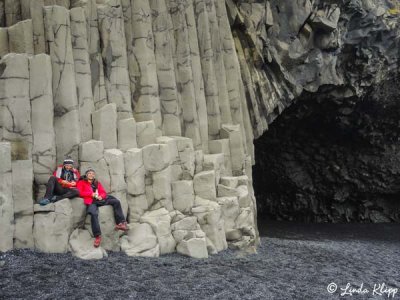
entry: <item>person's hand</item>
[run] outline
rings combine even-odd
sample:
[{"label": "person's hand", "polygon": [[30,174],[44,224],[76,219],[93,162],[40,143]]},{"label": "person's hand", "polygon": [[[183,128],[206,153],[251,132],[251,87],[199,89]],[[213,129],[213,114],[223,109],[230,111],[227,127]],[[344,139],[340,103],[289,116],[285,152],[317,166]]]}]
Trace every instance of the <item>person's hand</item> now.
[{"label": "person's hand", "polygon": [[99,200],[100,200],[104,199],[100,196],[97,196],[98,201]]},{"label": "person's hand", "polygon": [[76,186],[76,182],[75,181],[71,181],[73,182],[70,182],[71,187],[72,186]]}]

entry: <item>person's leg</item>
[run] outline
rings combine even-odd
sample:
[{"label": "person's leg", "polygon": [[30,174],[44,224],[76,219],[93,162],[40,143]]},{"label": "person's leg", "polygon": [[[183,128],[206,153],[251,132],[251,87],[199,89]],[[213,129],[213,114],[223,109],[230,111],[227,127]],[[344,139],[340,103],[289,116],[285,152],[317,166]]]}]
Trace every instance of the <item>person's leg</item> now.
[{"label": "person's leg", "polygon": [[55,199],[51,202],[56,202],[62,199],[68,198],[71,199],[77,197],[79,197],[79,190],[74,188],[61,188],[63,189],[62,193],[61,193],[55,197]]},{"label": "person's leg", "polygon": [[46,189],[46,192],[44,198],[49,199],[51,199],[54,194],[57,184],[59,185],[59,184],[56,177],[55,176],[51,176],[48,181]]},{"label": "person's leg", "polygon": [[106,205],[112,205],[114,210],[114,215],[116,223],[117,224],[119,224],[125,222],[125,218],[123,214],[122,208],[119,200],[114,197],[108,194],[105,200],[106,201]]},{"label": "person's leg", "polygon": [[100,236],[101,236],[101,231],[99,222],[98,217],[98,208],[96,204],[92,204],[87,207],[87,214],[90,214],[91,216],[91,225],[93,234],[95,237]]}]

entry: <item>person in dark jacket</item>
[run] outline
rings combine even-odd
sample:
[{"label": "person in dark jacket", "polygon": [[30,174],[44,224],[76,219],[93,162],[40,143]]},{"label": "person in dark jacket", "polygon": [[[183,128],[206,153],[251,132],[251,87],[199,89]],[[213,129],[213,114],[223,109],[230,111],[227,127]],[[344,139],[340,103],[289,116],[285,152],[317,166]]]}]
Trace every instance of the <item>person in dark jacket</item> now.
[{"label": "person in dark jacket", "polygon": [[79,191],[79,195],[84,199],[84,203],[87,207],[87,214],[91,214],[91,221],[92,231],[95,238],[94,247],[99,247],[101,242],[101,231],[98,216],[98,207],[106,205],[110,205],[113,206],[116,225],[114,230],[121,230],[126,231],[128,230],[127,223],[123,214],[122,208],[119,200],[112,196],[107,194],[104,188],[100,182],[96,179],[96,175],[94,169],[88,169],[83,177],[78,182],[77,187]]},{"label": "person in dark jacket", "polygon": [[79,196],[79,192],[76,188],[77,183],[80,177],[79,171],[73,167],[74,161],[71,159],[65,159],[62,165],[59,165],[52,175],[49,179],[47,185],[46,192],[44,198],[39,202],[41,205],[45,205],[51,202],[55,202],[65,198],[73,198]]}]

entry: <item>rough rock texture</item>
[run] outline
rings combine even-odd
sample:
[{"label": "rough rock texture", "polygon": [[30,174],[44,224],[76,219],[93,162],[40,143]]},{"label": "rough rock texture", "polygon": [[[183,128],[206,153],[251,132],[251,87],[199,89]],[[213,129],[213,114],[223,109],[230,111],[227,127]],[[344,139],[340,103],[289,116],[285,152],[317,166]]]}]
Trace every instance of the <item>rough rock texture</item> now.
[{"label": "rough rock texture", "polygon": [[[55,135],[53,124],[54,122],[54,109],[52,87],[51,82],[52,72],[51,61],[49,56],[42,54],[31,57],[29,61],[30,83],[30,92],[32,128],[33,138],[32,154],[34,177],[36,185],[44,185],[48,179],[48,175],[52,173],[56,165],[56,158]],[[42,113],[47,110],[46,114]]]},{"label": "rough rock texture", "polygon": [[76,85],[74,64],[70,26],[70,15],[68,10],[60,6],[46,6],[44,9],[44,14],[46,38],[49,48],[53,72],[52,78],[53,82],[52,86],[53,90],[55,119],[54,126],[56,137],[57,160],[62,161],[64,157],[69,156],[75,160],[78,160],[78,148],[81,138],[78,105],[78,100],[76,92]]},{"label": "rough rock texture", "polygon": [[[280,219],[328,222],[354,221],[371,222],[390,222],[399,220],[398,188],[397,179],[398,167],[396,151],[398,134],[396,117],[398,92],[394,87],[398,81],[399,38],[398,7],[383,1],[351,1],[326,3],[322,1],[289,4],[285,2],[269,1],[270,5],[264,7],[259,3],[243,3],[237,7],[229,6],[231,10],[237,12],[236,20],[237,28],[234,32],[238,37],[236,41],[246,48],[245,35],[254,45],[253,52],[265,63],[261,66],[276,84],[287,100],[278,102],[276,97],[258,97],[260,120],[266,115],[268,124],[291,102],[290,94],[297,95],[296,90],[301,88],[304,92],[296,98],[296,102],[273,123],[270,130],[256,144],[256,157],[262,157],[255,167],[255,185],[259,202],[259,209],[270,218]],[[257,112],[255,108],[250,114],[253,120],[257,120]],[[286,89],[283,82],[291,82]],[[240,28],[239,23],[246,28],[246,32]],[[266,26],[258,27],[264,21]]]},{"label": "rough rock texture", "polygon": [[66,253],[68,250],[68,243],[70,234],[72,230],[72,208],[69,199],[64,199],[54,203],[42,207],[38,204],[35,204],[35,208],[33,234],[35,245],[35,249],[36,249],[42,252],[51,253]]},{"label": "rough rock texture", "polygon": [[[100,208],[100,220],[104,233],[103,249],[114,251],[124,250],[129,255],[153,256],[174,252],[196,257],[207,257],[229,247],[254,252],[259,240],[257,225],[257,208],[253,187],[252,166],[255,162],[253,140],[261,136],[280,114],[279,120],[291,115],[288,106],[299,107],[309,98],[310,115],[319,98],[325,106],[324,116],[310,128],[322,130],[327,119],[336,120],[329,109],[336,102],[340,112],[339,123],[357,126],[378,141],[384,159],[376,160],[376,167],[387,158],[382,179],[359,179],[375,167],[370,167],[358,152],[356,170],[349,176],[343,171],[334,181],[335,199],[344,200],[349,192],[374,187],[375,195],[388,188],[390,174],[396,174],[395,147],[388,147],[389,135],[396,139],[396,118],[388,119],[385,113],[374,118],[367,93],[374,87],[393,80],[397,68],[398,48],[397,10],[388,2],[356,1],[318,1],[146,0],[40,0],[24,1],[0,1],[0,22],[8,28],[0,30],[0,56],[0,140],[10,143],[12,161],[28,160],[33,166],[35,198],[42,197],[44,185],[57,163],[69,156],[74,159],[82,172],[94,167],[107,192],[119,198],[132,231],[125,237],[114,231],[115,221],[111,207]],[[304,202],[314,198],[310,207],[321,209],[319,215],[333,215],[329,202],[322,202],[332,191],[332,186],[323,189],[325,180],[311,184],[296,170],[291,169],[292,155],[319,151],[323,161],[352,156],[331,155],[334,147],[325,152],[323,137],[304,145],[313,130],[304,131],[294,120],[305,119],[301,115],[284,124],[295,124],[296,136],[279,132],[275,137],[284,139],[279,150],[269,149],[259,158],[273,161],[274,170],[268,167],[256,180],[269,178],[282,179],[278,171],[289,164],[288,173],[299,185],[282,188],[285,182],[277,182],[267,193],[277,189],[285,190],[272,201],[291,207],[290,200],[278,198],[293,193]],[[71,252],[81,258],[102,258],[105,254],[102,249],[91,251],[92,238],[88,218],[84,226],[85,210],[79,198],[36,208],[33,234],[35,246],[45,252]],[[370,220],[396,220],[396,209],[372,197],[368,215]],[[308,175],[316,181],[324,176],[324,165],[307,161]],[[6,226],[19,216],[6,205],[26,202],[8,197],[3,203],[7,209]],[[349,216],[354,214],[347,204],[334,206],[335,214]],[[394,99],[391,92],[375,93],[376,104],[386,103],[380,99]],[[395,111],[394,100],[387,100],[386,110]],[[382,131],[384,139],[369,133]],[[279,154],[279,159],[271,159],[268,154]],[[47,239],[42,236],[43,231],[49,232]],[[344,105],[355,102],[348,110]],[[47,226],[49,222],[56,222],[56,226]],[[326,138],[335,134],[321,134]],[[351,182],[344,185],[342,178]]]},{"label": "rough rock texture", "polygon": [[32,160],[16,160],[12,162],[12,178],[13,183],[12,187],[13,191],[14,207],[14,248],[34,248],[33,231],[33,171]]},{"label": "rough rock texture", "polygon": [[0,145],[0,158],[2,163],[0,165],[0,185],[1,189],[0,198],[1,199],[0,210],[1,215],[0,222],[0,251],[4,252],[13,249],[14,218],[13,192],[12,181],[12,174],[11,151],[11,147],[10,143],[6,143],[2,142]]}]

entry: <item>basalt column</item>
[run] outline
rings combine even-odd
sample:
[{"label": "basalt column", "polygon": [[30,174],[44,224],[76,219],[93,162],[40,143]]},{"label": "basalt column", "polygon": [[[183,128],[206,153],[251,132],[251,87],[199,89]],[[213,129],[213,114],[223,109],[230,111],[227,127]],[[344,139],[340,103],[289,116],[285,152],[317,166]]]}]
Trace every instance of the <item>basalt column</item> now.
[{"label": "basalt column", "polygon": [[254,159],[254,151],[253,140],[254,138],[250,121],[248,114],[248,111],[245,94],[241,94],[240,88],[240,84],[242,84],[242,80],[240,74],[241,73],[238,59],[233,38],[225,5],[225,0],[216,0],[215,3],[218,21],[222,54],[226,77],[226,82],[232,119],[233,124],[240,124],[244,144],[245,148],[252,156]]},{"label": "basalt column", "polygon": [[46,48],[44,28],[43,11],[43,7],[45,4],[44,0],[21,0],[21,7],[22,17],[24,20],[28,19],[32,19],[33,42],[34,52],[36,54],[45,53],[49,51]]},{"label": "basalt column", "polygon": [[29,62],[30,84],[30,97],[33,139],[32,157],[33,163],[34,182],[40,190],[44,190],[49,177],[56,167],[56,157],[55,134],[53,125],[54,121],[54,111],[52,87],[52,68],[50,56],[43,54],[30,57]]},{"label": "basalt column", "polygon": [[94,110],[94,104],[91,86],[91,74],[87,38],[87,29],[85,16],[83,8],[74,8],[70,10],[71,18],[71,26],[72,44],[75,67],[75,74],[77,89],[77,93],[79,108],[79,113],[81,133],[81,139],[83,142],[92,139],[92,128],[91,115]]},{"label": "basalt column", "polygon": [[78,146],[81,141],[80,126],[78,107],[78,101],[76,93],[75,73],[70,28],[70,18],[68,10],[60,6],[48,6],[44,8],[46,37],[49,47],[52,64],[52,83],[54,107],[55,116],[54,125],[56,137],[57,160],[61,161],[68,156],[78,161]]},{"label": "basalt column", "polygon": [[221,47],[220,34],[220,29],[218,24],[214,2],[214,0],[205,0],[208,18],[209,18],[209,24],[211,43],[213,55],[213,60],[215,72],[216,81],[218,88],[218,94],[221,117],[221,122],[224,124],[232,124],[232,119],[230,109],[227,87],[226,81],[226,77],[224,64]]},{"label": "basalt column", "polygon": [[197,33],[196,22],[193,6],[192,0],[187,0],[183,2],[184,6],[188,36],[188,41],[190,49],[190,53],[192,72],[196,104],[197,111],[199,124],[199,128],[201,137],[202,145],[202,149],[204,153],[208,153],[208,126],[207,105],[205,95],[203,76],[201,71],[201,66],[199,44]]},{"label": "basalt column", "polygon": [[0,224],[0,252],[8,251],[13,249],[14,216],[12,185],[11,150],[11,145],[7,143],[0,142],[0,162],[1,160],[0,169],[0,209],[1,213]]},{"label": "basalt column", "polygon": [[[183,136],[191,138],[195,149],[202,149],[202,144],[199,127],[199,123],[196,105],[195,89],[193,82],[193,75],[191,61],[191,57],[188,33],[185,14],[184,7],[175,1],[169,0],[168,3],[173,23],[173,27],[175,32],[175,41],[173,50],[179,88],[180,94],[182,100],[183,120],[184,132]],[[201,70],[195,70],[199,72]]]},{"label": "basalt column", "polygon": [[11,142],[13,160],[26,160],[32,158],[32,139],[31,116],[31,112],[29,92],[29,73],[28,56],[25,54],[16,54],[12,53],[5,56],[0,62],[0,140]]},{"label": "basalt column", "polygon": [[158,90],[159,90],[158,83],[156,62],[154,52],[154,39],[152,29],[152,21],[151,12],[148,0],[141,1],[131,1],[132,9],[132,40],[129,42],[133,44],[134,67],[133,73],[130,69],[131,75],[134,74],[134,84],[130,86],[133,92],[134,116],[138,122],[145,121],[154,120],[158,136],[162,131],[162,121],[160,109],[160,104]]},{"label": "basalt column", "polygon": [[102,56],[104,64],[104,71],[108,102],[117,104],[118,119],[126,119],[132,117],[132,111],[131,94],[129,80],[127,56],[126,49],[125,36],[124,21],[121,4],[121,0],[109,0],[106,4],[98,6],[98,12],[99,26],[102,50]]},{"label": "basalt column", "polygon": [[182,131],[181,124],[181,108],[178,103],[178,97],[177,84],[175,76],[174,62],[172,56],[174,41],[174,37],[171,33],[172,23],[171,18],[167,10],[165,0],[149,0],[152,11],[152,25],[154,37],[155,55],[156,59],[157,73],[159,85],[159,91],[161,106],[161,110],[163,121],[162,129],[164,135],[180,136]]},{"label": "basalt column", "polygon": [[71,7],[80,7],[84,8],[85,12],[87,30],[87,34],[88,48],[90,60],[91,80],[92,80],[91,84],[94,103],[97,110],[107,104],[107,96],[104,79],[104,73],[103,62],[100,51],[100,38],[99,33],[98,20],[97,7],[96,0],[71,0]]},{"label": "basalt column", "polygon": [[218,89],[213,60],[213,53],[207,9],[204,1],[200,0],[194,0],[194,10],[196,21],[198,38],[203,78],[204,80],[205,94],[207,103],[208,125],[208,134],[210,140],[219,139],[219,131],[221,127],[221,120]]}]

